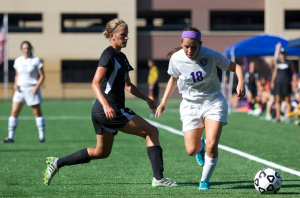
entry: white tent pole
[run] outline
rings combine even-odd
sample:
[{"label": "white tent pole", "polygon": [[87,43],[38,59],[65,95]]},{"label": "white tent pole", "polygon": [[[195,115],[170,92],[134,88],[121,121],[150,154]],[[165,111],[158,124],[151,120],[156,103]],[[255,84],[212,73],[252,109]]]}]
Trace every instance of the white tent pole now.
[{"label": "white tent pole", "polygon": [[4,53],[4,99],[8,99],[8,78],[9,74],[8,63],[8,17],[7,13],[4,14],[3,23],[4,21],[5,36]]},{"label": "white tent pole", "polygon": [[[228,113],[231,113],[232,111],[232,104],[231,106],[232,94],[233,83],[234,73],[232,72],[230,72],[229,82],[228,95],[227,104],[228,102]],[[233,46],[230,51],[231,59],[232,62],[235,62],[235,57],[234,50],[235,52],[235,47]]]}]

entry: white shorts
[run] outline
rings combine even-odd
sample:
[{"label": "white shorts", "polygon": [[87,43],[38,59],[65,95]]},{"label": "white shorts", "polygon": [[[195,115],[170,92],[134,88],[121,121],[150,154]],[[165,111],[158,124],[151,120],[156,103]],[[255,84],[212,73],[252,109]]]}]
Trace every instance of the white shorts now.
[{"label": "white shorts", "polygon": [[204,118],[209,118],[209,119],[221,122],[225,125],[227,124],[228,107],[227,102],[222,93],[220,93],[215,97],[214,98],[207,100],[202,101],[204,102],[199,103],[183,100],[180,105],[180,118],[182,122],[182,130],[183,132],[194,129],[201,128],[205,127],[204,122]]},{"label": "white shorts", "polygon": [[26,102],[27,105],[30,106],[36,105],[42,103],[43,99],[42,98],[40,89],[39,88],[36,95],[33,95],[34,86],[29,86],[31,87],[19,87],[19,90],[16,90],[13,97],[12,101],[15,102]]}]

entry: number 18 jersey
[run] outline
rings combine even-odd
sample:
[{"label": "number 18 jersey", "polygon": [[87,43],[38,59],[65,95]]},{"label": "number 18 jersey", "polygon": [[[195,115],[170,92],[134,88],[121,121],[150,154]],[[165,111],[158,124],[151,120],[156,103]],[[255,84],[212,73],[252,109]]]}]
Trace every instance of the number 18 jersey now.
[{"label": "number 18 jersey", "polygon": [[199,53],[196,59],[192,60],[186,56],[183,49],[180,50],[173,54],[169,62],[168,74],[174,77],[178,78],[177,84],[179,92],[182,94],[182,98],[191,101],[202,101],[218,95],[221,89],[220,84],[217,73],[217,66],[222,70],[227,70],[230,64],[230,60],[225,57],[220,53],[205,47],[201,46]]}]

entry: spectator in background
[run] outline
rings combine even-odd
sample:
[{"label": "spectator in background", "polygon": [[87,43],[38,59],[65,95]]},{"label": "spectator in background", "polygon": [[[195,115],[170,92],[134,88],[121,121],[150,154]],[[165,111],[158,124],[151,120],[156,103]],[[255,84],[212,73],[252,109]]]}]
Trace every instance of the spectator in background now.
[{"label": "spectator in background", "polygon": [[37,57],[33,56],[33,48],[30,42],[24,40],[21,44],[21,51],[23,55],[14,60],[15,78],[14,86],[15,92],[12,101],[12,107],[11,114],[8,121],[8,137],[3,140],[2,143],[14,143],[14,136],[18,123],[18,117],[23,106],[25,102],[29,106],[31,107],[36,121],[36,125],[38,129],[39,135],[39,142],[45,142],[45,135],[44,137],[45,129],[45,120],[41,110],[41,104],[43,100],[41,95],[40,86],[44,80],[45,76],[43,69],[43,64],[41,60]]},{"label": "spectator in background", "polygon": [[271,110],[274,108],[275,97],[274,88],[271,87],[272,73],[273,75],[274,65],[274,61],[276,60],[272,60],[270,66],[269,64],[270,70],[270,72],[267,79],[270,83],[270,94],[267,101],[266,108],[266,112],[265,119],[268,120],[272,120]]},{"label": "spectator in background", "polygon": [[254,112],[255,108],[254,106],[256,102],[257,90],[257,80],[259,76],[260,75],[256,72],[255,71],[255,64],[252,60],[249,64],[249,68],[247,72],[245,74],[246,92],[247,96],[247,100],[249,104],[250,108],[250,109],[248,112],[249,115],[252,115]]},{"label": "spectator in background", "polygon": [[[275,97],[276,109],[276,117],[274,121],[275,122],[281,122],[280,118],[281,110],[281,103],[284,99],[285,102],[286,108],[286,114],[289,114],[291,111],[291,101],[292,85],[296,86],[297,77],[296,70],[295,70],[293,62],[288,61],[286,58],[286,52],[284,48],[281,48],[281,43],[278,43],[275,48],[274,59],[275,60],[274,65],[274,69],[272,77],[271,86],[271,88],[274,88]],[[285,117],[287,122],[293,121],[289,118]],[[291,77],[291,73],[292,75],[292,80]]]},{"label": "spectator in background", "polygon": [[[158,68],[155,64],[154,61],[149,59],[148,62],[149,72],[148,77],[148,81],[149,97],[150,98],[158,103],[159,89],[159,84],[158,86],[159,78],[159,72]],[[151,109],[150,117],[154,117],[155,115],[155,109],[153,109],[152,111]]]},{"label": "spectator in background", "polygon": [[270,82],[266,80],[267,79],[263,76],[260,76],[258,81],[257,82],[257,92],[256,101],[258,102],[259,106],[254,110],[253,115],[258,116],[259,116],[264,112],[266,108],[267,102],[269,100],[270,94]]}]

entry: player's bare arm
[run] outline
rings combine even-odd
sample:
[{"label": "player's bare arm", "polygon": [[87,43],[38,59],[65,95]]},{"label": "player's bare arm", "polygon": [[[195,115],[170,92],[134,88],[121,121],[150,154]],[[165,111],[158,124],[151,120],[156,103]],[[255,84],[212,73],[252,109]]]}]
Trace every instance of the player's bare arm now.
[{"label": "player's bare arm", "polygon": [[107,71],[107,67],[98,67],[97,69],[91,86],[97,98],[102,105],[107,118],[110,119],[114,119],[116,115],[114,109],[110,107],[110,106],[104,96],[101,90],[100,85],[104,78]]},{"label": "player's bare arm", "polygon": [[125,90],[126,90],[133,95],[137,97],[141,98],[141,99],[146,101],[151,109],[155,109],[157,106],[157,102],[153,100],[152,100],[139,89],[133,84],[132,84],[129,75],[128,77],[125,84]]},{"label": "player's bare arm", "polygon": [[160,104],[157,108],[155,116],[155,118],[159,118],[158,119],[162,116],[161,115],[166,108],[166,104],[168,99],[172,94],[177,86],[177,82],[178,78],[171,76],[168,82],[166,89],[164,93],[164,95]]},{"label": "player's bare arm", "polygon": [[228,71],[234,72],[237,76],[238,80],[238,84],[236,88],[237,94],[239,100],[244,98],[245,94],[245,83],[243,75],[243,70],[241,66],[231,61],[229,67],[228,66]]}]

